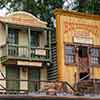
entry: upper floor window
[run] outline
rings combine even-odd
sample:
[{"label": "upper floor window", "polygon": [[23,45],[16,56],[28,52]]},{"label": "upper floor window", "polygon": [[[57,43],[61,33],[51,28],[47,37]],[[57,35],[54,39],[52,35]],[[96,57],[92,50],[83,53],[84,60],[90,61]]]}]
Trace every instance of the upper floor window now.
[{"label": "upper floor window", "polygon": [[65,54],[65,62],[66,64],[70,64],[75,63],[75,56],[74,49],[76,49],[72,46],[65,46],[64,50]]},{"label": "upper floor window", "polygon": [[18,31],[15,29],[9,29],[8,32],[8,43],[12,44],[16,44],[17,42],[17,35]]},{"label": "upper floor window", "polygon": [[36,47],[39,46],[39,33],[34,31],[31,31],[31,45],[32,47]]},{"label": "upper floor window", "polygon": [[99,64],[99,49],[97,48],[91,48],[90,51],[90,58],[91,64]]}]

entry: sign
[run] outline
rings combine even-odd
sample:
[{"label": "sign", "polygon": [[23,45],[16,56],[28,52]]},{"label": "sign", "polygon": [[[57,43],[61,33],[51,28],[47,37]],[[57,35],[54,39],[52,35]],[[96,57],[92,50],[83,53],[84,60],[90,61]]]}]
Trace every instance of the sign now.
[{"label": "sign", "polygon": [[42,67],[42,62],[35,62],[23,61],[17,61],[17,65],[26,66],[33,66]]},{"label": "sign", "polygon": [[91,38],[79,37],[74,37],[73,41],[76,43],[80,43],[89,44],[93,44],[93,39]]},{"label": "sign", "polygon": [[[98,33],[96,32],[98,29],[97,25],[84,24],[80,23],[76,22],[78,23],[74,22],[68,22],[66,21],[62,24],[64,24],[64,33],[66,33],[75,29],[79,29],[87,31],[86,33],[81,33],[87,36],[90,36],[90,32],[94,33]],[[77,32],[77,34],[78,34],[78,33]],[[79,32],[79,34],[80,34],[80,33]]]},{"label": "sign", "polygon": [[35,51],[35,55],[46,56],[46,50],[36,49]]}]

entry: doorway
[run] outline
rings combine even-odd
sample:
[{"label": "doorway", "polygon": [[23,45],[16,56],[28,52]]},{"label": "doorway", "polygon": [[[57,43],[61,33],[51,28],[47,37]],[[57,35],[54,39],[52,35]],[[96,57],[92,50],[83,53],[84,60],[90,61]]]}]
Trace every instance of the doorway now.
[{"label": "doorway", "polygon": [[9,65],[7,66],[6,67],[6,76],[8,80],[6,81],[6,85],[8,90],[13,90],[18,91],[19,89],[19,80],[18,82],[19,76],[19,67],[15,65]]},{"label": "doorway", "polygon": [[31,82],[35,80],[40,80],[40,70],[39,69],[29,68],[28,73],[29,83],[28,84],[29,90],[30,92],[37,91],[39,88],[39,84],[35,82]]},{"label": "doorway", "polygon": [[79,79],[82,80],[80,79],[84,80],[88,80],[89,78],[89,70],[88,66],[89,62],[88,57],[89,59],[88,54],[88,47],[86,46],[80,46],[78,47],[78,51],[79,65]]}]

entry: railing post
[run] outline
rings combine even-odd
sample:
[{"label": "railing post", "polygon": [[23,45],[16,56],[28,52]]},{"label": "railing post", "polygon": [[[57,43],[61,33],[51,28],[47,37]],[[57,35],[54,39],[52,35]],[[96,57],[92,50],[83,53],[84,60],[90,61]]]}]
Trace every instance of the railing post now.
[{"label": "railing post", "polygon": [[49,43],[48,41],[49,45],[49,59],[51,63],[51,34],[50,29],[48,33],[49,33]]},{"label": "railing post", "polygon": [[6,56],[8,56],[8,24],[5,24],[6,36]]},{"label": "railing post", "polygon": [[31,59],[31,43],[30,45],[31,41],[31,30],[29,26],[28,29],[28,53],[30,61]]}]

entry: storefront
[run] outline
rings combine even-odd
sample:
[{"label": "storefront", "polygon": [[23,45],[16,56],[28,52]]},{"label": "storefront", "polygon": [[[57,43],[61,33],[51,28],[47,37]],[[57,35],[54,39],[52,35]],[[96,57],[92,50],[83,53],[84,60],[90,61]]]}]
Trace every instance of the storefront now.
[{"label": "storefront", "polygon": [[1,91],[5,90],[10,91],[16,91],[20,92],[29,91],[34,91],[38,88],[33,81],[36,80],[46,80],[48,79],[47,72],[47,63],[51,64],[50,63],[50,31],[48,27],[46,22],[40,20],[31,14],[27,12],[21,11],[17,11],[19,12],[14,12],[2,17],[0,15],[0,89]]},{"label": "storefront", "polygon": [[58,74],[58,79],[60,80],[67,81],[72,85],[73,85],[81,80],[98,79],[100,79],[100,16],[90,15],[77,12],[74,12],[64,11],[60,9],[56,10],[55,9],[54,13],[56,17],[56,36],[57,46],[56,44],[57,50],[57,56]]}]

